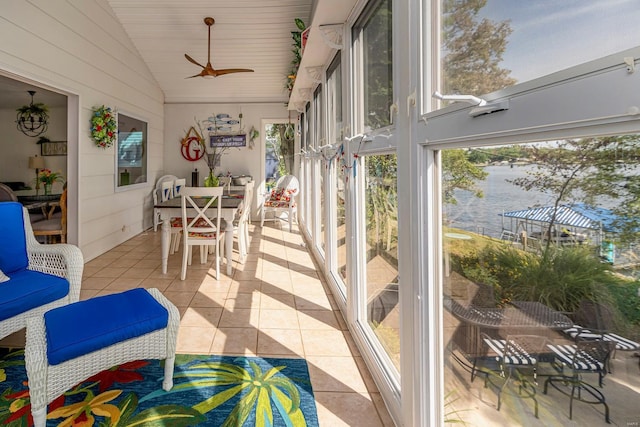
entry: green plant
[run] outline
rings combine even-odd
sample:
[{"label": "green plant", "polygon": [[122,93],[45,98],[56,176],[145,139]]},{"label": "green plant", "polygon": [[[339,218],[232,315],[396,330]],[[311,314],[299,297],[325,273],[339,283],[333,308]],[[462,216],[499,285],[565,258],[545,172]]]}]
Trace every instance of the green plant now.
[{"label": "green plant", "polygon": [[302,57],[302,33],[306,28],[304,23],[300,18],[295,18],[295,24],[298,30],[296,31],[291,31],[293,41],[292,46],[292,52],[294,56],[290,66],[292,66],[287,78],[286,88],[291,92],[295,83],[296,76],[299,68]]},{"label": "green plant", "polygon": [[44,114],[48,113],[48,107],[43,103],[31,103],[30,105],[26,105],[18,108],[15,110],[19,113],[23,114],[27,113],[40,114]]},{"label": "green plant", "polygon": [[601,262],[595,254],[587,248],[551,248],[541,254],[528,253],[508,245],[488,245],[478,253],[477,257],[467,257],[459,259],[462,272],[468,278],[475,281],[493,285],[498,299],[504,302],[512,300],[538,301],[559,311],[572,312],[577,309],[581,300],[610,301],[607,285],[618,281],[612,274],[610,266]]}]

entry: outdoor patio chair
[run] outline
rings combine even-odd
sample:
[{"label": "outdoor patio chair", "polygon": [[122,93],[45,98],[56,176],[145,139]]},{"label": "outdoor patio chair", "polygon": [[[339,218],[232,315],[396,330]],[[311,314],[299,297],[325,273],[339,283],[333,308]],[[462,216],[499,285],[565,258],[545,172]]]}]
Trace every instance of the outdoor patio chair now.
[{"label": "outdoor patio chair", "polygon": [[[547,394],[549,384],[562,393],[570,397],[569,418],[572,419],[572,412],[574,400],[590,404],[604,404],[606,422],[610,423],[609,410],[603,391],[599,390],[603,387],[603,380],[607,373],[609,360],[615,347],[615,343],[603,340],[590,340],[588,341],[580,341],[575,344],[557,345],[548,344],[549,348],[554,352],[560,374],[548,376],[544,385],[544,394]],[[584,374],[598,374],[598,388],[585,381]]]},{"label": "outdoor patio chair", "polygon": [[78,247],[66,244],[43,245],[37,242],[33,234],[27,210],[18,202],[1,202],[0,207],[0,339],[24,328],[29,318],[42,316],[47,311],[79,300],[81,282],[84,263],[82,253]]},{"label": "outdoor patio chair", "polygon": [[579,308],[572,316],[575,323],[571,328],[568,328],[562,331],[575,340],[597,340],[601,339],[615,343],[615,347],[613,357],[615,357],[615,350],[628,351],[636,351],[640,349],[640,343],[634,341],[612,332],[616,327],[612,310],[606,305],[597,302],[586,300],[582,300]]},{"label": "outdoor patio chair", "polygon": [[[535,335],[510,335],[505,339],[494,338],[482,333],[484,342],[490,351],[489,353],[496,363],[492,364],[497,368],[495,372],[485,371],[485,387],[497,377],[501,377],[502,383],[498,385],[498,397],[497,410],[500,411],[503,391],[509,387],[512,380],[516,381],[518,385],[518,396],[530,398],[534,401],[534,416],[538,418],[538,403],[536,397],[536,389],[538,364],[541,360],[541,355],[548,351],[547,346],[548,341],[546,337]],[[531,374],[533,381],[528,380],[528,374]],[[473,369],[477,370],[477,365],[474,361]]]}]

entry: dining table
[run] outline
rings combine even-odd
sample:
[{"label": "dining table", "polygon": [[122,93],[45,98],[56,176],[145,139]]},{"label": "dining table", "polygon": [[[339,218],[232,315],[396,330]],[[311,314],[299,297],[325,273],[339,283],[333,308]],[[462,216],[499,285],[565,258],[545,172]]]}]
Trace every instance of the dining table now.
[{"label": "dining table", "polygon": [[[233,235],[233,221],[238,211],[242,206],[243,200],[242,193],[235,194],[232,192],[229,194],[223,195],[221,199],[221,220],[225,220],[225,240],[226,264],[226,271],[227,275],[232,275]],[[181,197],[176,197],[153,205],[158,210],[162,222],[161,227],[161,243],[162,273],[167,274],[167,268],[171,237],[171,230],[170,219],[174,217],[181,217],[182,213],[181,202]],[[207,201],[206,198],[194,199],[199,207],[204,207]]]}]

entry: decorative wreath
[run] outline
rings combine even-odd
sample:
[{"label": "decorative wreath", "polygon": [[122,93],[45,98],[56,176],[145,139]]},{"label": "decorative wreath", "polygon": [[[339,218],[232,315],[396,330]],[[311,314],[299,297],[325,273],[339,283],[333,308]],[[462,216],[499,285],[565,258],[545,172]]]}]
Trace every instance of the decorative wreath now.
[{"label": "decorative wreath", "polygon": [[117,135],[117,127],[116,114],[110,107],[102,106],[93,108],[93,113],[91,121],[92,125],[91,130],[91,135],[98,147],[104,148],[108,148],[115,142]]}]

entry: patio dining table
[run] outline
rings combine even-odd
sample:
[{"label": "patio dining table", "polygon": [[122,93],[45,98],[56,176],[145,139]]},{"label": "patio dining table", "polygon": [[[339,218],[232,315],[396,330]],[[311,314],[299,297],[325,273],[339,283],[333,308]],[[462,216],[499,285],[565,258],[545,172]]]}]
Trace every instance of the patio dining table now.
[{"label": "patio dining table", "polygon": [[479,307],[472,305],[464,305],[451,298],[445,298],[444,305],[460,323],[455,331],[453,339],[460,349],[468,356],[473,357],[483,354],[483,341],[481,335],[484,333],[494,338],[504,339],[510,334],[532,334],[552,337],[555,332],[571,327],[573,323],[567,316],[539,302],[531,301],[514,301],[504,307]]},{"label": "patio dining table", "polygon": [[[169,249],[171,238],[171,230],[170,219],[173,217],[179,217],[182,215],[181,208],[181,198],[177,197],[155,204],[154,207],[158,209],[162,223],[161,227],[162,237],[161,241],[162,273],[166,275],[168,261]],[[223,195],[222,199],[221,214],[221,219],[225,221],[225,243],[226,259],[227,263],[226,270],[227,275],[231,275],[232,271],[233,229],[233,221],[239,208],[241,208],[243,201],[241,194],[235,194],[231,193],[230,195]],[[205,197],[200,199],[195,199],[199,207],[204,207],[206,201]]]}]

